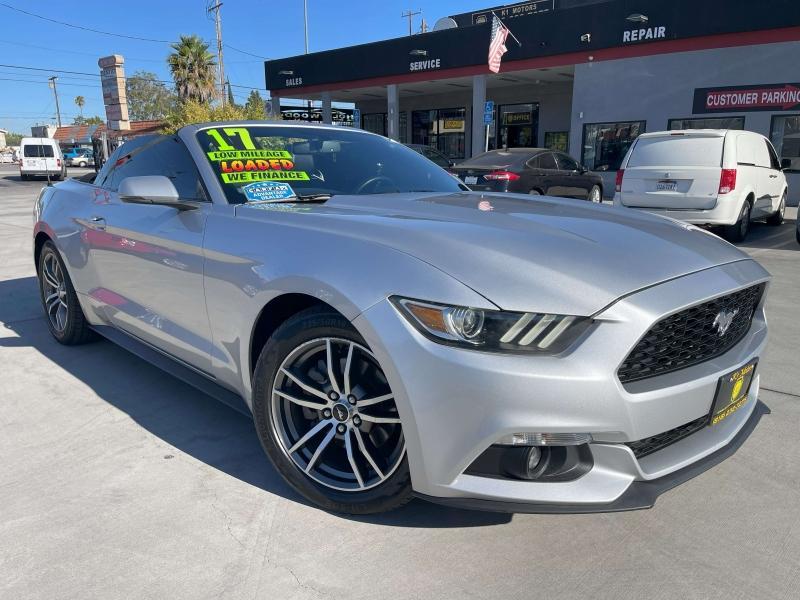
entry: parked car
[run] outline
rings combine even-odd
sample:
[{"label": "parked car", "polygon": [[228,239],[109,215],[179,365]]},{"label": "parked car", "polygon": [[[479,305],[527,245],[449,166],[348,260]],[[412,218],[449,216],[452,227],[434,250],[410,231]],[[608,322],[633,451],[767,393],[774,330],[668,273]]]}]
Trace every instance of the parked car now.
[{"label": "parked car", "polygon": [[558,196],[590,200],[597,203],[601,202],[603,194],[602,179],[599,175],[590,172],[565,153],[539,148],[511,148],[499,150],[493,150],[476,156],[460,163],[450,170],[454,173],[474,191],[512,192],[536,195]]},{"label": "parked car", "polygon": [[418,144],[405,144],[410,148],[421,154],[436,164],[443,168],[448,169],[456,164],[455,162],[446,155],[437,149],[426,145]]},{"label": "parked car", "polygon": [[643,210],[698,225],[722,225],[723,234],[729,241],[739,242],[745,239],[752,219],[765,219],[768,224],[779,225],[783,222],[788,188],[777,154],[767,137],[753,132],[736,130],[687,130],[649,133],[640,135],[628,151],[617,174],[615,204]]},{"label": "parked car", "polygon": [[396,508],[416,495],[449,505],[515,511],[607,511],[649,507],[661,493],[718,463],[743,443],[765,409],[758,402],[757,360],[765,350],[767,327],[763,307],[770,274],[740,249],[671,220],[547,196],[535,202],[511,194],[469,191],[450,174],[412,150],[377,135],[348,128],[295,124],[243,122],[189,125],[171,136],[136,137],[114,152],[92,183],[74,180],[43,188],[35,205],[34,252],[43,309],[52,336],[64,345],[86,342],[99,333],[252,416],[265,452],[288,484],[314,504],[335,512],[366,513]]},{"label": "parked car", "polygon": [[61,150],[57,142],[50,138],[42,138],[26,137],[21,139],[20,148],[20,178],[26,180],[36,176],[47,176],[57,180],[63,180],[66,175],[66,167]]},{"label": "parked car", "polygon": [[68,166],[75,167],[80,167],[84,168],[90,166],[94,166],[94,158],[92,150],[86,149],[80,149],[69,154],[69,156],[65,155]]}]

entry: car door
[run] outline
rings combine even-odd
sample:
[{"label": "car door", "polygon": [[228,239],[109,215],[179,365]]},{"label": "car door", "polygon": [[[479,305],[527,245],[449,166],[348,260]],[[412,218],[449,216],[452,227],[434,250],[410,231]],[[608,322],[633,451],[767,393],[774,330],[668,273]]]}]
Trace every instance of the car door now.
[{"label": "car door", "polygon": [[547,195],[561,195],[562,187],[559,177],[558,168],[555,158],[551,152],[543,152],[529,159],[526,164],[526,168],[523,174],[526,180],[524,186],[530,190],[536,189]]},{"label": "car door", "polygon": [[768,184],[770,188],[770,194],[772,198],[772,203],[768,210],[768,214],[772,214],[777,210],[785,188],[785,175],[783,174],[777,154],[770,142],[765,139],[763,141],[766,146],[769,155],[770,165],[768,176]]},{"label": "car door", "polygon": [[587,199],[592,185],[591,181],[581,169],[579,164],[573,158],[566,154],[560,152],[555,154],[558,163],[560,176],[564,183],[565,193],[562,195],[580,199]]},{"label": "car door", "polygon": [[[93,301],[99,305],[111,324],[178,359],[203,371],[210,371],[211,337],[204,296],[202,247],[205,225],[211,207],[194,162],[181,140],[171,136],[153,136],[144,141],[122,148],[114,163],[98,182],[106,201],[97,205],[89,220],[91,230],[88,254],[99,287],[89,293]],[[120,182],[129,176],[164,175],[172,180],[181,198],[192,202],[193,210],[182,210],[162,205],[123,203],[117,192]]]}]

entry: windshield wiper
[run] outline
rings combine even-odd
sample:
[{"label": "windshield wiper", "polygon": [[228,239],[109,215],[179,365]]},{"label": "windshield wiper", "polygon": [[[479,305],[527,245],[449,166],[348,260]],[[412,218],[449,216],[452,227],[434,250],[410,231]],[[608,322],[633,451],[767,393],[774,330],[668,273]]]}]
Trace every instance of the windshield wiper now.
[{"label": "windshield wiper", "polygon": [[267,202],[272,203],[323,203],[331,198],[335,194],[327,193],[318,193],[314,194],[301,194],[291,197],[267,201]]}]

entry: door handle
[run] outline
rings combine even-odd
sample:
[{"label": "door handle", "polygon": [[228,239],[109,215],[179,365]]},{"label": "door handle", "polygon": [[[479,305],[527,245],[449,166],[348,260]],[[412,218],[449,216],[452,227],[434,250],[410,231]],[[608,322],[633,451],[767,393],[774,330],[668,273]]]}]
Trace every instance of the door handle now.
[{"label": "door handle", "polygon": [[106,222],[105,219],[99,216],[92,216],[89,220],[92,228],[99,230],[105,230],[106,226]]},{"label": "door handle", "polygon": [[777,178],[778,176],[774,174],[769,175],[770,178]]}]

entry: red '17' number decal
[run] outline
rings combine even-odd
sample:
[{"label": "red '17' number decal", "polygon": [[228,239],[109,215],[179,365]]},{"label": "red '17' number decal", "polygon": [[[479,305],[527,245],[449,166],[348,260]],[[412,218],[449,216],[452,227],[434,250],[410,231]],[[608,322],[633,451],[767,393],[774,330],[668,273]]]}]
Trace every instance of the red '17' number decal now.
[{"label": "red '17' number decal", "polygon": [[224,138],[218,129],[211,129],[207,131],[208,135],[214,139],[218,147],[218,151],[232,151],[237,149],[229,143],[234,137],[238,138],[245,150],[255,150],[256,148],[250,136],[249,131],[245,128],[233,127],[235,128],[224,128],[223,131],[228,140]]}]

